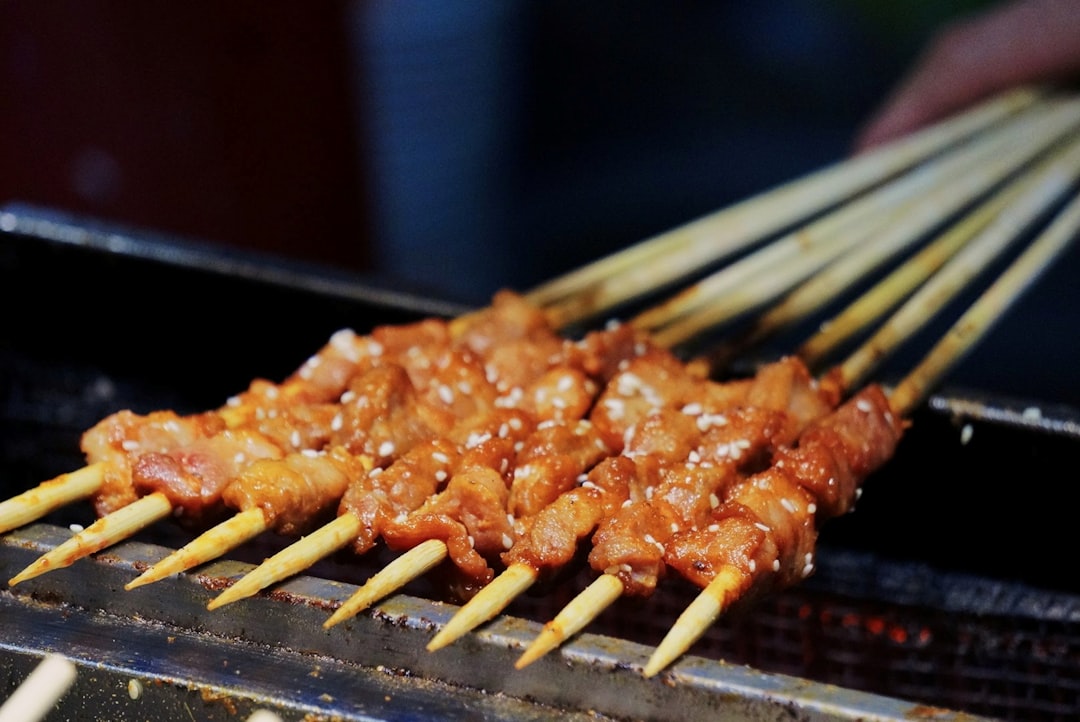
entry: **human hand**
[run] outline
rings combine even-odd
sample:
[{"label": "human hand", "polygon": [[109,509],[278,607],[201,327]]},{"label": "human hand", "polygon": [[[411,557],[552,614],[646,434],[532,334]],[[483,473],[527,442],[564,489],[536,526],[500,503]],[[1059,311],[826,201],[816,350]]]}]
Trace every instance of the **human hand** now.
[{"label": "human hand", "polygon": [[996,92],[1028,83],[1054,83],[1080,77],[1080,3],[1076,0],[1011,0],[981,13],[945,25],[936,33],[912,68],[856,136],[855,151],[862,151],[908,133],[944,117]]}]

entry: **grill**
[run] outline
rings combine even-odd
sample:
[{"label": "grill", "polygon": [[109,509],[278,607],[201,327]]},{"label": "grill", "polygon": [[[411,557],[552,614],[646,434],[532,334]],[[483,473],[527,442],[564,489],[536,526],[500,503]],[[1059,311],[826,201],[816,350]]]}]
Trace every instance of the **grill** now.
[{"label": "grill", "polygon": [[[126,593],[122,584],[189,537],[176,525],[160,524],[125,544],[0,593],[4,694],[10,694],[45,652],[57,651],[77,662],[81,674],[51,719],[234,719],[257,708],[272,708],[288,719],[608,719],[969,719],[973,716],[1066,721],[1080,712],[1080,579],[1069,571],[1073,516],[1062,494],[1080,438],[1080,416],[1073,407],[945,388],[918,414],[894,461],[869,480],[857,511],[824,527],[816,574],[799,587],[731,611],[680,662],[654,680],[641,677],[640,666],[697,590],[669,579],[650,600],[621,599],[576,639],[522,672],[512,662],[540,627],[590,581],[585,572],[541,585],[515,601],[506,614],[444,650],[429,654],[423,646],[454,610],[421,581],[339,628],[322,630],[328,611],[387,560],[340,553],[271,591],[214,612],[204,610],[211,594],[286,543],[267,536],[189,574]],[[82,464],[77,441],[83,430],[118,408],[197,410],[214,406],[256,377],[282,378],[335,330],[461,313],[461,308],[319,268],[304,268],[26,206],[0,210],[0,293],[8,310],[0,343],[0,446],[4,498]],[[0,539],[0,567],[10,576],[93,518],[88,505],[74,505]]]}]

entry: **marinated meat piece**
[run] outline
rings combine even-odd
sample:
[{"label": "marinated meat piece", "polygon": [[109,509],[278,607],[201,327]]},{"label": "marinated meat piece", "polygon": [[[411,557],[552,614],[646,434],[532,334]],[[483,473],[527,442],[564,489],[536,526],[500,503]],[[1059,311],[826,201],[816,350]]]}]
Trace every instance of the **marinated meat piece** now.
[{"label": "marinated meat piece", "polygon": [[143,453],[136,458],[132,468],[134,489],[140,497],[159,491],[168,498],[176,515],[182,516],[191,524],[222,511],[221,493],[232,479],[250,464],[260,459],[280,459],[283,455],[282,449],[270,439],[256,432],[240,429],[227,429],[207,438],[198,439],[181,447],[169,451]]},{"label": "marinated meat piece", "polygon": [[624,454],[634,457],[643,454],[655,459],[662,467],[660,484],[648,490],[646,499],[627,505],[600,523],[589,558],[590,565],[599,572],[619,577],[625,594],[649,596],[666,573],[663,560],[668,542],[678,533],[705,523],[714,507],[741,475],[765,468],[777,449],[793,442],[806,424],[828,412],[830,398],[818,388],[803,364],[791,357],[762,367],[746,386],[740,386],[734,397],[745,396],[745,401],[734,407],[710,405],[723,395],[708,396],[705,403],[690,403],[677,410],[669,407],[656,410],[641,423],[627,430],[632,434]]},{"label": "marinated meat piece", "polygon": [[225,407],[231,426],[245,425],[254,415],[264,415],[272,409],[285,409],[297,405],[317,404],[335,402],[345,390],[349,381],[378,360],[382,353],[382,347],[369,337],[360,336],[350,329],[342,329],[332,335],[328,343],[281,383],[277,384],[264,379],[255,379],[246,391],[229,399]]},{"label": "marinated meat piece", "polygon": [[509,423],[500,423],[498,433],[471,434],[456,469],[444,489],[410,512],[391,519],[382,530],[383,537],[389,548],[402,551],[432,538],[445,542],[450,559],[466,577],[483,585],[494,575],[487,561],[508,548],[511,541],[512,526],[506,511],[513,457],[522,438],[514,436],[515,430]]},{"label": "marinated meat piece", "polygon": [[[509,475],[515,447],[533,427],[531,419],[521,412],[512,410],[497,410],[480,418],[463,421],[460,429],[447,437],[432,439],[414,448],[385,469],[375,469],[352,484],[342,498],[339,513],[350,513],[362,522],[362,532],[352,543],[353,550],[360,555],[371,549],[392,522],[399,526],[408,522],[408,514],[426,503],[436,503],[433,499],[461,469],[486,466]],[[405,539],[405,530],[399,530],[399,540]],[[505,519],[505,506],[499,516]]]},{"label": "marinated meat piece", "polygon": [[788,356],[759,368],[752,380],[746,394],[745,405],[770,410],[783,411],[788,421],[785,429],[776,435],[776,445],[780,447],[792,445],[808,424],[829,414],[841,400],[840,390],[834,383],[820,383],[814,379],[802,361],[795,356]]},{"label": "marinated meat piece", "polygon": [[260,408],[243,426],[235,427],[251,429],[269,438],[281,448],[288,451],[319,450],[326,446],[333,436],[335,424],[340,423],[340,406],[336,403],[309,403],[280,408]]},{"label": "marinated meat piece", "polygon": [[802,435],[797,446],[777,452],[774,464],[811,492],[815,497],[819,519],[825,519],[845,513],[851,509],[857,499],[861,482],[873,471],[884,465],[892,456],[907,423],[895,416],[883,391],[876,384],[865,388],[831,414],[808,428]]},{"label": "marinated meat piece", "polygon": [[691,463],[664,469],[660,482],[647,488],[645,499],[621,507],[601,521],[592,539],[593,546],[588,558],[590,566],[601,573],[618,576],[623,585],[625,594],[644,596],[650,595],[667,572],[664,560],[665,544],[688,520],[707,516],[715,502],[714,491],[737,477],[735,463],[729,463],[705,467]]},{"label": "marinated meat piece", "polygon": [[242,471],[228,484],[222,495],[223,502],[234,510],[262,509],[267,527],[283,535],[302,535],[326,520],[326,516],[333,511],[350,483],[371,470],[370,459],[354,455],[339,447],[333,447],[324,451],[308,451],[292,453],[280,459],[263,459],[255,462]]},{"label": "marinated meat piece", "polygon": [[614,513],[623,503],[644,498],[645,489],[657,482],[658,468],[645,457],[638,462],[626,456],[612,456],[602,461],[589,472],[586,479],[579,486],[564,493],[534,516],[519,521],[512,546],[502,556],[503,563],[508,566],[519,562],[541,573],[554,571],[570,563],[576,553],[578,543],[593,532],[600,520]]},{"label": "marinated meat piece", "polygon": [[512,395],[508,400],[512,406],[523,408],[537,418],[554,421],[569,421],[584,418],[591,408],[600,387],[595,382],[578,369],[566,367],[555,367],[543,373],[535,380],[522,389],[519,402],[514,404]]},{"label": "marinated meat piece", "polygon": [[199,439],[209,437],[225,428],[225,422],[218,413],[210,412],[185,417],[170,411],[157,411],[142,415],[123,409],[105,418],[86,431],[81,437],[80,446],[89,464],[103,462],[105,471],[102,486],[93,498],[96,514],[103,516],[136,500],[139,496],[133,485],[131,466],[132,460],[142,453],[154,452],[161,453],[188,445]]},{"label": "marinated meat piece", "polygon": [[750,386],[747,382],[715,383],[692,374],[672,353],[651,346],[642,354],[626,361],[601,393],[590,416],[608,445],[620,449],[633,426],[661,407],[678,408],[728,408],[742,401]]},{"label": "marinated meat piece", "polygon": [[892,457],[906,424],[894,415],[881,388],[871,384],[830,414],[812,424],[801,436],[796,448],[778,451],[776,464],[734,486],[713,513],[711,523],[677,534],[666,547],[665,562],[695,584],[706,586],[722,566],[738,567],[755,593],[794,584],[814,572],[813,552],[818,527],[834,511],[850,508],[864,479]]},{"label": "marinated meat piece", "polygon": [[352,550],[360,555],[370,550],[381,537],[383,530],[392,519],[417,507],[443,487],[459,464],[462,451],[459,446],[445,439],[431,439],[415,446],[386,468],[376,468],[352,481],[340,501],[339,514],[349,513],[361,522],[361,532],[352,542]]},{"label": "marinated meat piece", "polygon": [[509,494],[508,511],[513,517],[528,517],[537,513],[562,493],[576,486],[579,477],[608,455],[610,451],[589,421],[581,420],[575,423],[567,424],[544,422],[535,432],[525,439],[517,457]]},{"label": "marinated meat piece", "polygon": [[352,381],[347,392],[342,395],[340,417],[334,421],[331,443],[345,448],[354,454],[371,456],[376,466],[384,466],[416,444],[437,437],[446,431],[447,415],[421,401],[404,368],[395,364],[387,364],[372,369]]}]

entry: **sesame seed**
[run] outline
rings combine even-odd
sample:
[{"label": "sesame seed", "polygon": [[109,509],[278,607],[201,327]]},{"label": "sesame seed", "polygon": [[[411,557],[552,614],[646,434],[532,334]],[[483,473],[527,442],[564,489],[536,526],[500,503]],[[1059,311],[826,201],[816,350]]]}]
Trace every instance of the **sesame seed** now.
[{"label": "sesame seed", "polygon": [[873,409],[873,405],[867,400],[861,398],[857,400],[855,405],[858,410],[864,413],[870,413]]},{"label": "sesame seed", "polygon": [[750,572],[753,574],[756,570],[756,561],[752,559],[750,559],[748,563],[748,567]]},{"label": "sesame seed", "polygon": [[759,522],[755,522],[755,526],[761,530],[767,533],[771,533],[771,528],[763,523]]},{"label": "sesame seed", "polygon": [[437,388],[437,393],[441,401],[446,404],[452,404],[454,400],[454,395],[453,391],[449,386],[442,384]]},{"label": "sesame seed", "polygon": [[471,432],[466,442],[466,448],[473,448],[490,440],[492,436],[488,433],[483,433]]},{"label": "sesame seed", "polygon": [[378,449],[379,456],[389,456],[393,454],[395,450],[395,444],[391,440],[386,440],[381,443]]},{"label": "sesame seed", "polygon": [[973,428],[971,424],[964,424],[961,430],[961,434],[960,439],[962,445],[966,445],[971,439],[973,435]]},{"label": "sesame seed", "polygon": [[447,464],[450,460],[448,456],[444,452],[438,451],[432,452],[432,459],[440,463]]},{"label": "sesame seed", "polygon": [[772,568],[774,572],[778,572],[780,569],[780,563],[779,559],[774,559],[772,563]]},{"label": "sesame seed", "polygon": [[781,498],[780,502],[784,509],[793,514],[797,512],[797,508],[794,503],[790,500],[786,498]]},{"label": "sesame seed", "polygon": [[299,448],[302,443],[302,438],[298,430],[293,430],[290,436],[290,442],[293,447]]},{"label": "sesame seed", "polygon": [[448,472],[442,469],[440,469],[435,472],[434,477],[436,481],[441,482],[445,481],[448,477]]},{"label": "sesame seed", "polygon": [[504,549],[510,549],[512,545],[512,538],[508,534],[504,533],[502,536],[502,542]]}]

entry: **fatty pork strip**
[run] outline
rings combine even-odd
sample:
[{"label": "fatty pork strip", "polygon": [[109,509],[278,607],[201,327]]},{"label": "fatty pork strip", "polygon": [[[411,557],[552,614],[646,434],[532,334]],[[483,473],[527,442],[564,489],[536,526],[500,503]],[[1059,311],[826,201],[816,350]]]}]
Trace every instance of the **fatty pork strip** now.
[{"label": "fatty pork strip", "polygon": [[[335,333],[326,345],[278,385],[264,379],[255,379],[244,392],[230,398],[222,408],[189,417],[200,424],[201,433],[180,435],[171,443],[147,444],[132,436],[159,433],[155,420],[164,416],[163,431],[171,431],[180,420],[167,418],[172,412],[156,411],[143,418],[124,410],[107,418],[84,434],[81,444],[90,464],[101,457],[117,472],[107,474],[102,488],[93,498],[95,510],[101,517],[131,503],[146,493],[138,489],[133,471],[140,458],[148,454],[163,454],[196,447],[198,443],[230,430],[254,431],[282,449],[318,448],[322,442],[309,439],[313,426],[316,436],[324,434],[332,413],[332,407],[357,371],[364,368],[377,351],[368,339],[346,329]],[[262,458],[269,450],[259,449],[251,459]],[[189,513],[197,512],[194,502],[184,506]],[[192,463],[198,466],[197,452],[192,451]],[[211,448],[205,454],[215,456]],[[234,453],[243,453],[242,447]]]},{"label": "fatty pork strip", "polygon": [[96,513],[102,516],[138,499],[131,482],[131,462],[143,452],[162,452],[189,445],[197,439],[209,437],[227,428],[245,426],[248,416],[263,412],[257,410],[265,398],[281,399],[283,403],[298,399],[327,401],[335,398],[366,352],[364,339],[347,329],[335,333],[328,343],[278,386],[262,380],[254,381],[248,390],[232,399],[220,409],[186,415],[164,410],[141,414],[128,410],[118,411],[103,419],[85,432],[79,442],[88,464],[82,469],[59,476],[0,504],[0,533],[30,522],[68,503],[93,495]]},{"label": "fatty pork strip", "polygon": [[[832,413],[811,424],[792,447],[778,449],[771,466],[733,485],[705,522],[676,533],[665,546],[664,563],[690,581],[706,590],[683,616],[688,619],[714,619],[722,607],[798,583],[813,573],[815,545],[819,528],[826,520],[851,510],[864,480],[892,457],[907,424],[894,412],[880,385],[868,385]],[[693,636],[687,637],[679,621],[658,648],[644,671],[647,677],[657,673],[685,651],[704,630],[695,624]]]},{"label": "fatty pork strip", "polygon": [[[466,384],[428,383],[429,392],[442,401],[455,404],[464,416],[453,423],[454,435],[468,437],[480,433],[478,426],[499,410],[522,412],[512,431],[533,429],[536,416],[571,411],[576,405],[587,409],[594,391],[583,369],[600,364],[576,349],[580,347],[560,337],[547,325],[542,313],[511,292],[497,294],[490,308],[452,322],[444,327],[453,343],[452,354],[477,366],[483,372],[471,374]],[[301,569],[354,540],[354,550],[362,554],[382,535],[382,529],[364,531],[365,520],[350,507],[352,498],[366,499],[370,479],[364,478],[342,498],[337,518],[284,552],[284,564],[271,560],[234,585],[211,603],[211,609],[241,598]],[[399,357],[415,361],[409,372],[419,378],[423,373],[438,374],[447,363],[421,353],[411,354],[412,345]],[[393,509],[387,518],[394,519],[413,508],[398,508],[393,499],[375,496]],[[394,487],[411,499],[413,495],[400,487]],[[580,388],[588,397],[582,402]],[[499,517],[505,518],[505,503]],[[442,420],[456,418],[453,413]],[[435,332],[430,320],[429,331]]]},{"label": "fatty pork strip", "polygon": [[638,423],[640,440],[623,454],[653,468],[652,480],[641,497],[625,501],[617,510],[601,519],[591,540],[589,563],[601,576],[547,626],[516,664],[520,668],[532,662],[575,633],[621,595],[650,596],[667,573],[663,558],[666,543],[678,532],[704,521],[728,488],[748,474],[766,467],[773,452],[792,443],[805,426],[835,407],[837,394],[832,385],[819,385],[799,359],[790,356],[762,367],[752,378],[741,402],[727,409],[707,411],[701,404],[690,404],[678,409],[660,406]]},{"label": "fatty pork strip", "polygon": [[[353,459],[347,471],[341,468],[347,454],[358,455],[365,473],[372,468],[383,468],[415,445],[443,434],[462,418],[492,408],[497,395],[479,358],[454,336],[447,321],[428,319],[411,324],[378,327],[370,333],[371,364],[367,372],[355,376],[335,406],[328,407],[332,417],[323,425],[323,442],[337,451],[329,457],[317,451],[322,445],[293,452],[287,459],[260,462],[235,477],[221,493],[222,503],[239,513],[166,558],[128,585],[131,589],[214,558],[267,529],[295,537],[325,522],[326,513],[336,507],[349,483],[359,476]],[[508,303],[476,314],[489,327],[496,325],[491,315],[504,314]],[[260,426],[297,416],[297,410],[287,408],[282,414],[261,419]],[[295,447],[305,435],[287,423],[284,428]]]},{"label": "fatty pork strip", "polygon": [[[86,488],[101,519],[43,556],[9,581],[12,585],[53,569],[67,567],[76,560],[128,536],[171,513],[179,513],[192,525],[207,512],[222,510],[213,494],[205,498],[202,476],[217,480],[208,486],[220,490],[226,480],[249,463],[262,458],[279,458],[285,454],[283,439],[273,439],[265,431],[283,428],[277,419],[286,412],[290,419],[287,443],[295,446],[307,443],[308,430],[328,422],[333,399],[339,394],[349,376],[365,366],[370,354],[369,342],[350,331],[339,331],[328,344],[278,386],[260,379],[220,409],[183,418],[165,410],[141,416],[125,410],[111,415],[84,433],[81,444],[91,464],[100,463],[101,483]],[[176,494],[173,500],[151,482],[148,489],[142,481],[163,474],[169,478],[162,484]]]},{"label": "fatty pork strip", "polygon": [[705,379],[705,369],[683,363],[670,352],[655,345],[636,332],[628,330],[633,336],[632,354],[620,360],[590,414],[590,422],[613,454],[580,478],[577,486],[564,492],[515,525],[513,545],[500,556],[507,569],[469,601],[433,639],[427,648],[437,650],[494,616],[530,585],[564,567],[574,558],[579,542],[591,534],[597,524],[629,499],[643,499],[644,489],[658,481],[658,455],[650,459],[638,453],[646,449],[663,451],[666,444],[663,425],[646,423],[658,409],[668,409],[678,415],[680,409],[697,410],[697,414],[715,414],[743,401],[751,385],[745,380],[721,384]]},{"label": "fatty pork strip", "polygon": [[[337,333],[323,355],[314,357],[279,387],[260,379],[227,406],[230,419],[236,426],[177,448],[140,455],[134,462],[125,493],[136,499],[108,516],[108,535],[93,526],[58,547],[14,579],[18,582],[52,568],[62,567],[123,538],[173,511],[192,524],[227,511],[221,493],[253,461],[277,460],[289,454],[316,452],[330,443],[354,454],[366,454],[381,464],[420,439],[438,435],[456,418],[495,393],[482,394],[486,371],[471,359],[461,363],[430,360],[453,341],[446,322],[431,319],[408,326],[380,326],[366,339],[345,332]],[[214,546],[203,548],[213,556],[220,553],[222,543],[250,538],[266,522],[253,512],[228,526],[229,535],[213,529]],[[321,478],[336,484],[307,484],[305,507],[335,505],[342,492],[339,474],[327,469]],[[311,460],[282,465],[283,478],[296,479],[296,464],[312,466]],[[410,386],[410,375],[425,385],[422,395],[399,391]],[[188,562],[198,559],[185,552]]]},{"label": "fatty pork strip", "polygon": [[[480,498],[471,493],[480,486],[457,478],[441,493],[412,514],[399,516],[383,533],[388,546],[404,552],[374,576],[338,608],[323,626],[329,627],[351,617],[410,582],[450,556],[458,571],[454,576],[455,599],[469,598],[477,587],[491,577],[490,567],[479,564],[480,559],[494,560],[506,548],[524,521],[574,485],[582,474],[612,451],[584,415],[592,408],[597,392],[625,359],[642,351],[641,336],[627,325],[611,324],[608,328],[590,333],[578,341],[562,341],[559,353],[547,356],[546,362],[559,364],[543,372],[527,389],[501,387],[506,390],[500,405],[523,405],[535,419],[542,419],[530,436],[519,443],[506,493],[494,481],[507,470],[502,468],[486,476],[492,490],[485,500],[492,510],[490,514],[479,514],[474,508]],[[511,353],[505,345],[500,360],[514,368],[529,368],[529,364],[513,360],[526,346]],[[448,535],[473,540],[468,550],[458,544],[456,553],[447,546]],[[478,533],[479,520],[486,517],[499,533]]]},{"label": "fatty pork strip", "polygon": [[[339,404],[331,407],[319,434],[301,432],[295,427],[287,433],[287,451],[272,458],[259,459],[228,472],[212,477],[169,455],[157,459],[156,471],[176,471],[139,477],[138,482],[167,495],[174,504],[184,503],[177,491],[185,486],[177,480],[190,480],[189,488],[202,500],[237,513],[151,567],[125,587],[131,589],[193,567],[218,556],[268,529],[284,536],[301,536],[328,519],[350,483],[376,466],[384,466],[412,446],[438,434],[423,419],[441,420],[443,409],[428,408],[409,380],[407,372],[395,363],[385,361],[352,379]],[[295,442],[317,437],[321,442],[305,447]]]},{"label": "fatty pork strip", "polygon": [[[466,599],[495,576],[490,564],[511,546],[516,525],[535,508],[542,508],[562,491],[576,484],[577,478],[610,454],[609,450],[588,420],[545,420],[527,437],[516,444],[517,451],[503,468],[472,466],[454,475],[444,490],[410,513],[391,520],[383,530],[383,538],[390,549],[403,552],[429,540],[441,540],[446,544],[448,557],[457,570],[453,596],[459,600]],[[565,394],[570,389],[564,385],[560,390]]]}]

